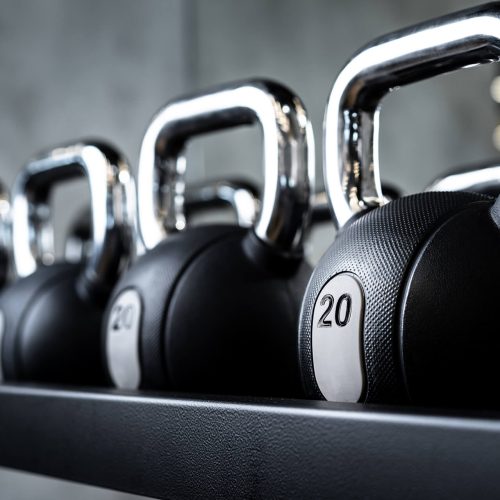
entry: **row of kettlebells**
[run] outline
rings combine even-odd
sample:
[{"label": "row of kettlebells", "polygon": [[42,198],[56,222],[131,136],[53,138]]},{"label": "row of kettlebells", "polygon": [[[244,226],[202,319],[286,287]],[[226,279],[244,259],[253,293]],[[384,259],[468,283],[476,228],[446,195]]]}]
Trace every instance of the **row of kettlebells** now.
[{"label": "row of kettlebells", "polygon": [[[265,80],[242,81],[169,102],[154,118],[145,133],[139,157],[137,194],[128,163],[119,151],[103,142],[85,141],[51,150],[26,164],[12,188],[12,255],[18,278],[0,294],[0,372],[4,379],[91,385],[109,382],[126,389],[149,388],[194,392],[324,398],[336,401],[495,406],[496,352],[500,345],[495,305],[500,274],[500,205],[493,197],[463,191],[497,191],[500,175],[496,166],[453,175],[436,183],[425,193],[388,200],[380,186],[377,142],[381,99],[394,88],[456,69],[497,60],[500,55],[500,4],[488,4],[403,30],[376,40],[355,54],[335,80],[327,106],[324,129],[325,195],[338,232],[335,241],[313,271],[304,258],[303,245],[310,226],[315,167],[313,133],[304,104],[293,92],[278,83]],[[255,123],[262,128],[264,177],[260,198],[250,186],[223,181],[185,190],[185,152],[188,140],[203,134]],[[54,184],[83,173],[88,182],[91,200],[90,223],[83,232],[90,244],[82,262],[49,263],[53,254],[49,201]],[[239,225],[186,225],[187,209],[219,200],[231,203],[238,214]],[[318,197],[312,218],[324,219],[324,204]]]}]

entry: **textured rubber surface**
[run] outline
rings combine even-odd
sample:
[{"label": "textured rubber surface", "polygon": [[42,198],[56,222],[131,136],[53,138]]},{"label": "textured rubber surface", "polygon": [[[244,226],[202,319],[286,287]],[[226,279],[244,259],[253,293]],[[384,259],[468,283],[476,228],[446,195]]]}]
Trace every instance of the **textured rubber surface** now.
[{"label": "textured rubber surface", "polygon": [[184,391],[257,395],[302,396],[296,337],[296,331],[301,301],[312,268],[300,259],[283,259],[274,255],[246,229],[230,225],[193,227],[180,234],[173,235],[138,260],[119,282],[109,303],[103,330],[104,336],[114,298],[128,288],[138,291],[142,304],[142,314],[140,326],[140,342],[141,388],[166,388]]},{"label": "textured rubber surface", "polygon": [[417,255],[405,285],[400,316],[400,346],[406,385],[412,404],[439,406],[499,408],[500,399],[497,395],[500,378],[498,367],[498,354],[500,350],[498,315],[500,272],[500,231],[490,215],[491,202],[484,202],[475,204],[449,218],[438,228]]},{"label": "textured rubber surface", "polygon": [[0,310],[4,316],[5,323],[5,327],[1,349],[2,361],[2,365],[5,377],[9,380],[15,380],[19,377],[21,364],[21,360],[16,345],[16,327],[22,320],[26,305],[30,303],[37,294],[39,294],[44,284],[58,278],[67,272],[71,273],[74,266],[67,265],[63,271],[58,264],[54,266],[43,266],[37,272],[37,276],[32,275],[28,278],[19,280],[2,290],[0,297]]},{"label": "textured rubber surface", "polygon": [[76,285],[81,269],[77,264],[61,264],[42,266],[35,273],[14,283],[3,292],[0,298],[0,307],[5,317],[5,328],[2,352],[5,379],[10,381],[23,380],[64,384],[77,384],[100,385],[105,384],[105,375],[100,353],[100,327],[104,307],[83,298],[77,292]]},{"label": "textured rubber surface", "polygon": [[102,330],[104,342],[106,334],[106,327],[115,298],[126,289],[133,289],[138,292],[142,302],[142,313],[140,327],[140,335],[139,352],[141,367],[141,387],[158,388],[168,387],[167,372],[164,357],[164,332],[166,312],[173,291],[178,280],[191,261],[208,245],[229,233],[246,231],[236,226],[222,225],[220,226],[201,226],[193,228],[185,232],[171,235],[156,247],[138,259],[130,269],[124,273],[114,289],[107,308]]},{"label": "textured rubber surface", "polygon": [[415,253],[435,227],[446,217],[472,203],[490,198],[470,193],[451,193],[433,192],[408,196],[389,203],[364,215],[344,228],[322,258],[312,275],[303,301],[299,329],[299,348],[303,381],[310,396],[322,397],[315,381],[311,345],[311,324],[314,305],[319,292],[330,278],[341,272],[351,272],[358,276],[363,286],[366,300],[363,338],[366,379],[365,402],[401,402],[407,400],[400,364],[397,342],[397,309],[401,288],[405,275]]},{"label": "textured rubber surface", "polygon": [[171,389],[180,391],[260,396],[303,397],[301,385],[296,333],[301,301],[312,269],[302,259],[275,257],[254,259],[256,252],[269,254],[270,250],[248,232],[240,232],[225,236],[207,247],[189,264],[176,285],[166,315],[165,338],[165,355]]}]

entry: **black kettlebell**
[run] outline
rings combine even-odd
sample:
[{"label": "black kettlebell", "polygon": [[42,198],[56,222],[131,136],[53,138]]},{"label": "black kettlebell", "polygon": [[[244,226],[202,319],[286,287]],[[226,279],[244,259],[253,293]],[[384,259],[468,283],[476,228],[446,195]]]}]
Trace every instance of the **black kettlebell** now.
[{"label": "black kettlebell", "polygon": [[[242,227],[250,227],[255,220],[259,202],[257,188],[250,182],[239,179],[215,179],[208,182],[187,187],[185,195],[185,209],[187,218],[211,209],[217,209],[225,206],[229,206],[234,211],[238,225]],[[92,251],[91,230],[92,229],[90,208],[86,208],[75,218],[70,227],[65,242],[65,259],[70,262],[79,262]]]},{"label": "black kettlebell", "polygon": [[[301,299],[311,270],[303,259],[302,241],[309,218],[309,205],[314,167],[314,148],[311,127],[304,106],[298,97],[280,84],[263,80],[251,80],[224,86],[211,91],[171,102],[158,113],[147,130],[141,148],[138,179],[138,202],[140,229],[147,251],[119,281],[107,311],[104,332],[108,370],[115,385],[124,388],[165,388],[182,391],[241,394],[301,395],[296,331]],[[260,210],[254,227],[247,229],[232,225],[215,225],[184,228],[183,194],[184,150],[188,139],[205,133],[258,122],[262,128],[264,153],[264,187]]]},{"label": "black kettlebell", "polygon": [[326,112],[324,143],[324,173],[331,210],[339,231],[336,240],[322,258],[309,282],[302,306],[299,335],[302,375],[309,396],[338,401],[380,403],[409,403],[440,406],[498,406],[500,399],[494,394],[500,378],[497,358],[500,342],[497,308],[500,273],[500,201],[487,196],[461,192],[426,192],[386,202],[380,189],[377,145],[380,101],[391,89],[449,71],[498,59],[500,55],[500,4],[489,4],[409,28],[377,40],[356,54],[341,72],[333,86]]},{"label": "black kettlebell", "polygon": [[[75,384],[102,384],[106,382],[100,347],[100,331],[105,304],[118,275],[124,268],[132,251],[132,231],[135,206],[130,180],[130,170],[124,158],[112,146],[93,141],[83,141],[76,144],[63,146],[43,154],[29,162],[17,177],[12,191],[13,205],[12,233],[14,265],[20,279],[5,289],[0,296],[0,314],[2,321],[1,365],[4,379],[8,381],[30,381]],[[52,187],[57,183],[81,175],[85,176],[90,188],[92,215],[92,253],[84,263],[57,262],[50,265],[54,258],[49,202]]]}]

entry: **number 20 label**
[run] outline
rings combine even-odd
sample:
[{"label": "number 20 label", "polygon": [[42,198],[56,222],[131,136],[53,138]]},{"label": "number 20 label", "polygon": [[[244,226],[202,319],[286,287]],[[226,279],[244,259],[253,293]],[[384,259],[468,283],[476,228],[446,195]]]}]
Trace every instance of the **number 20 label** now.
[{"label": "number 20 label", "polygon": [[139,338],[141,314],[141,301],[138,292],[132,289],[127,289],[118,295],[113,304],[109,315],[106,332],[106,357],[110,375],[116,387],[124,389],[137,389],[140,384],[141,372],[139,356]]},{"label": "number 20 label", "polygon": [[[340,296],[337,302],[335,310],[335,322],[338,327],[343,327],[347,325],[350,319],[352,307],[352,299],[351,294],[345,293]],[[321,316],[318,322],[318,328],[328,327],[332,327],[332,321],[327,318],[334,306],[335,298],[330,294],[326,294],[321,297],[320,305],[328,304],[324,312]],[[345,304],[345,308],[342,314],[342,304]]]},{"label": "number 20 label", "polygon": [[316,299],[312,321],[312,354],[315,377],[320,391],[327,400],[343,402],[358,402],[364,390],[364,376],[362,346],[363,318],[364,314],[364,295],[361,283],[357,277],[350,273],[341,273],[330,279],[322,288]]}]

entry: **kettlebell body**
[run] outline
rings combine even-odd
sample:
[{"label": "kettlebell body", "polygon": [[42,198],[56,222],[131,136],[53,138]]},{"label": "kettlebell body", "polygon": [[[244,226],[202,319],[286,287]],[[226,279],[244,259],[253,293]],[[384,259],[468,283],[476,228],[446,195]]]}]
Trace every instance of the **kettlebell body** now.
[{"label": "kettlebell body", "polygon": [[[295,337],[289,333],[295,329],[301,301],[298,292],[304,290],[311,271],[309,266],[300,258],[282,263],[279,258],[273,259],[268,250],[247,230],[236,225],[188,227],[182,234],[173,234],[137,261],[130,271],[124,275],[117,286],[118,294],[113,295],[105,322],[108,326],[106,337],[108,343],[114,343],[113,335],[123,335],[119,328],[114,330],[113,316],[117,320],[127,303],[122,304],[118,297],[132,290],[138,294],[140,310],[133,310],[139,317],[139,330],[130,335],[137,335],[139,353],[126,362],[131,363],[137,360],[145,367],[143,381],[135,380],[132,385],[154,388],[167,388],[189,392],[196,391],[225,393],[280,394],[286,386],[288,395],[299,395],[301,389]],[[108,366],[116,366],[126,361],[108,361]],[[107,349],[108,354],[116,351],[110,345]],[[115,379],[117,386],[126,382]],[[274,335],[267,334],[271,327]]]},{"label": "kettlebell body", "polygon": [[81,266],[67,263],[57,263],[50,266],[43,266],[35,273],[6,288],[0,296],[0,308],[3,316],[2,367],[4,380],[27,380],[56,383],[64,380],[71,384],[102,384],[105,372],[99,355],[100,345],[100,329],[104,305],[80,298],[74,285],[81,271]]}]

